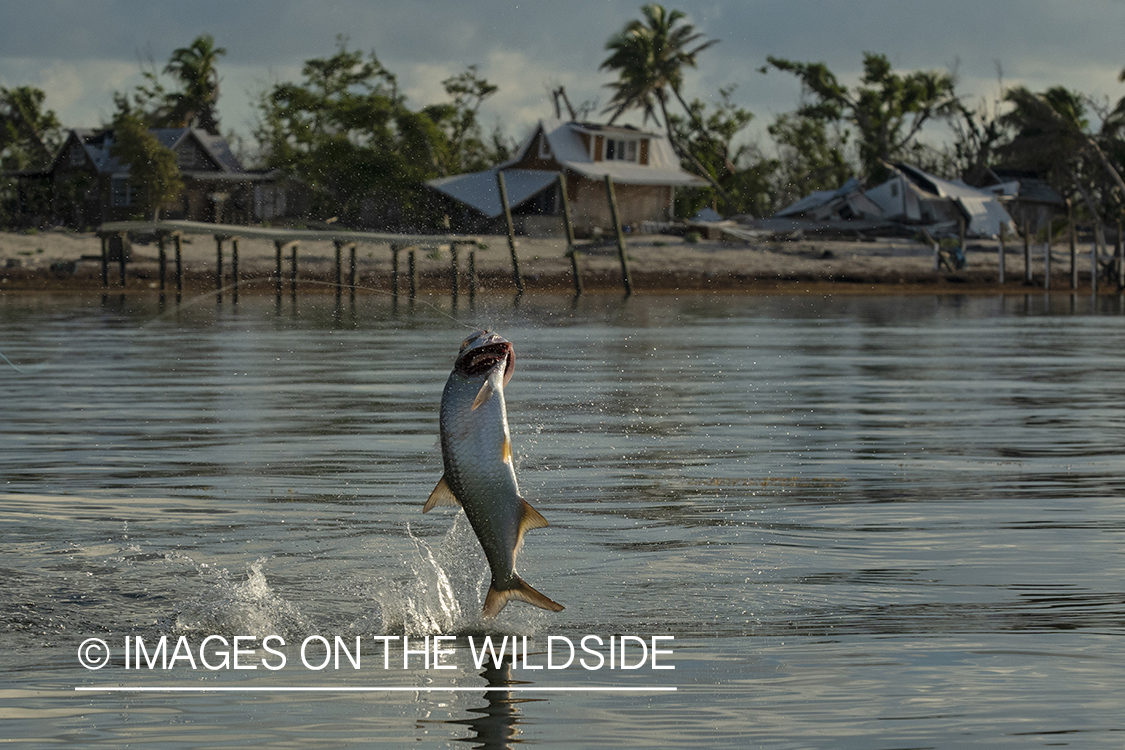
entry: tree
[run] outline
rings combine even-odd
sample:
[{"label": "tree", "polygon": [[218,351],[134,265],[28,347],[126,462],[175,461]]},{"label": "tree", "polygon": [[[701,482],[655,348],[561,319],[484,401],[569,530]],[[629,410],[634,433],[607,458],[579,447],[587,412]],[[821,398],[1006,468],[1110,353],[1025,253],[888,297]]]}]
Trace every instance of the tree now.
[{"label": "tree", "polygon": [[218,119],[215,110],[220,90],[220,81],[215,65],[218,58],[227,53],[225,48],[215,46],[213,37],[206,33],[196,38],[189,46],[174,50],[164,72],[176,77],[180,84],[180,90],[170,95],[171,108],[168,119],[180,127],[197,126],[213,135],[219,135]]},{"label": "tree", "polygon": [[215,47],[213,37],[205,34],[196,38],[189,46],[174,50],[162,73],[175,77],[175,89],[166,86],[150,55],[147,66],[142,62],[141,71],[143,82],[135,87],[131,95],[118,92],[114,94],[116,116],[129,115],[140,117],[150,128],[198,127],[214,135],[219,135],[219,125],[216,109],[220,91],[220,81],[215,65],[218,58],[226,53],[225,48]]},{"label": "tree", "polygon": [[[1053,87],[1040,94],[1034,94],[1023,86],[1010,88],[1004,99],[1012,105],[1012,109],[1003,120],[1017,132],[1011,141],[1001,151],[1010,160],[1045,173],[1057,184],[1077,179],[1082,170],[1081,156],[1090,155],[1125,198],[1125,182],[1115,167],[1110,163],[1097,139],[1088,132],[1089,125],[1083,96],[1060,86]],[[1106,122],[1111,133],[1117,128],[1116,120],[1111,119]]]},{"label": "tree", "polygon": [[154,221],[159,219],[160,210],[178,199],[183,190],[183,181],[172,150],[162,145],[139,116],[131,114],[124,114],[115,119],[111,154],[129,167],[129,182],[137,198],[137,203],[145,215],[151,215]]},{"label": "tree", "polygon": [[[697,98],[688,105],[687,117],[668,114],[677,141],[703,165],[708,173],[714,175],[726,193],[726,206],[731,212],[763,215],[771,207],[770,178],[777,166],[776,161],[764,157],[755,145],[745,142],[735,145],[736,139],[754,118],[751,112],[735,104],[732,97],[735,86],[720,88],[718,104],[709,107]],[[678,211],[683,215],[692,215],[700,208],[710,203],[715,193],[712,188],[698,191],[677,191]]]},{"label": "tree", "polygon": [[893,72],[889,61],[884,55],[865,52],[860,85],[851,90],[843,85],[824,63],[797,62],[771,56],[766,58],[771,66],[797,76],[811,100],[797,111],[800,115],[830,122],[844,120],[855,126],[858,137],[859,159],[866,180],[877,183],[887,176],[886,164],[900,159],[910,152],[924,124],[932,119],[946,117],[956,111],[958,101],[954,91],[955,82],[952,75],[935,71],[917,71],[901,75]]},{"label": "tree", "polygon": [[62,141],[62,128],[53,110],[43,110],[45,93],[37,88],[23,86],[14,88],[0,88],[0,168],[7,170],[18,170],[46,166],[51,160]]},{"label": "tree", "polygon": [[483,101],[497,92],[499,88],[478,75],[476,65],[471,65],[463,72],[442,81],[445,92],[452,98],[451,102],[428,106],[422,111],[444,132],[444,146],[435,157],[435,167],[442,176],[464,172],[485,170],[496,163],[496,149],[487,145],[478,120],[478,111]]},{"label": "tree", "polygon": [[696,67],[697,55],[719,41],[705,39],[692,24],[685,22],[686,14],[677,10],[668,11],[659,4],[648,4],[641,7],[644,20],[634,19],[607,41],[606,48],[611,53],[601,64],[600,69],[616,72],[619,78],[608,86],[615,91],[605,111],[613,112],[609,124],[631,108],[643,110],[643,122],[663,120],[669,140],[680,155],[692,164],[697,172],[707,180],[726,203],[731,203],[730,197],[698,157],[678,139],[669,116],[667,105],[670,90],[699,132],[705,130],[703,124],[695,119],[681,92],[684,67]]},{"label": "tree", "polygon": [[428,178],[489,166],[489,146],[480,132],[476,114],[481,102],[497,90],[471,68],[444,81],[452,100],[415,111],[409,108],[393,74],[380,63],[376,56],[349,49],[341,36],[335,55],[306,61],[301,83],[278,83],[260,97],[256,135],[268,165],[298,176],[311,192],[310,216],[338,216],[353,223],[377,221],[383,225],[405,224],[407,215],[424,220],[431,219],[431,197],[423,185]]},{"label": "tree", "polygon": [[839,127],[822,119],[796,113],[783,113],[767,128],[778,147],[778,163],[775,200],[777,209],[783,207],[815,190],[833,190],[842,186],[856,170],[846,157],[848,132]]}]

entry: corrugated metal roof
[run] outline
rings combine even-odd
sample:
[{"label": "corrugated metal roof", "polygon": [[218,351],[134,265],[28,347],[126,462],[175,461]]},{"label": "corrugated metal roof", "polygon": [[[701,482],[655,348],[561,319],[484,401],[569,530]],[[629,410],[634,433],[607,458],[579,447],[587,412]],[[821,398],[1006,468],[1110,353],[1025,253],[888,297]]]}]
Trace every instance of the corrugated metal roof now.
[{"label": "corrugated metal roof", "polygon": [[[475,209],[488,217],[495,218],[503,213],[496,176],[498,167],[490,170],[430,180],[427,185]],[[510,208],[515,208],[557,181],[558,173],[550,171],[508,169],[504,171],[506,189]]]}]

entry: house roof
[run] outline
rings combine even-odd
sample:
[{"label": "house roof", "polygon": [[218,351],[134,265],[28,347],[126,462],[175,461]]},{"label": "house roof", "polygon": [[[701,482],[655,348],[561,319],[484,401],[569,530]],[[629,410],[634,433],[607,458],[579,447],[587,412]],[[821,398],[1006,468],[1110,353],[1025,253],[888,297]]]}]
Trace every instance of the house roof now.
[{"label": "house roof", "polygon": [[[687,187],[704,186],[706,181],[683,170],[679,164],[679,160],[667,138],[660,134],[641,130],[628,126],[614,126],[549,119],[543,119],[517,149],[513,159],[500,165],[499,169],[506,169],[522,161],[535,145],[540,131],[546,137],[553,158],[564,168],[593,179],[601,179],[608,174],[617,183],[644,185],[667,185]],[[621,161],[595,161],[581,136],[582,133],[609,135],[618,134],[645,137],[649,140],[647,165]]]},{"label": "house roof", "polygon": [[[440,192],[468,205],[491,219],[503,214],[496,174],[499,167],[493,169],[431,180],[426,183]],[[558,179],[558,173],[539,170],[504,169],[506,191],[510,208],[515,208],[545,189]]]},{"label": "house roof", "polygon": [[894,166],[908,179],[928,191],[957,203],[968,218],[967,233],[979,236],[993,236],[998,234],[1004,224],[1008,224],[1010,229],[1014,229],[1014,223],[995,192],[970,186],[961,180],[945,180],[907,164],[899,163]]},{"label": "house roof", "polygon": [[[510,208],[515,208],[551,185],[557,179],[558,171],[520,169],[516,168],[536,146],[539,134],[544,133],[552,158],[562,169],[591,179],[600,180],[609,175],[615,183],[638,185],[666,185],[687,187],[707,185],[706,181],[681,170],[678,159],[666,138],[659,134],[639,130],[630,126],[615,126],[544,119],[518,147],[513,158],[489,170],[428,180],[427,185],[493,218],[502,213],[496,178],[497,170],[504,172]],[[648,165],[620,161],[594,161],[581,137],[581,133],[622,134],[648,137]]]},{"label": "house roof", "polygon": [[[215,165],[216,170],[182,170],[183,174],[196,177],[227,179],[247,176],[242,166],[231,150],[225,139],[202,130],[186,128],[158,128],[149,130],[163,146],[174,150],[187,140],[194,140]],[[56,157],[53,168],[60,166],[63,160],[69,157],[69,145],[73,140],[80,144],[94,169],[99,174],[126,175],[129,169],[112,154],[113,134],[112,129],[99,130],[76,128],[71,130],[64,147]]]}]

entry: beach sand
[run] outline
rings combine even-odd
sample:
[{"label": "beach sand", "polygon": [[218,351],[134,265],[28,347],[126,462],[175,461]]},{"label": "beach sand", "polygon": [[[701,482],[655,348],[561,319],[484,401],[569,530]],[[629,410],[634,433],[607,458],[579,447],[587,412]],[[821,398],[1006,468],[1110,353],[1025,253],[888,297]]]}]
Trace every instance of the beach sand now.
[{"label": "beach sand", "polygon": [[[969,243],[966,269],[935,271],[932,248],[906,240],[765,242],[750,244],[715,241],[685,242],[682,238],[660,235],[628,236],[626,249],[635,293],[699,290],[792,293],[999,292],[997,245],[993,242]],[[0,291],[102,290],[101,241],[92,233],[43,231],[34,233],[0,233]],[[532,239],[518,238],[517,251],[526,292],[574,290],[571,264],[562,239]],[[275,290],[276,250],[268,239],[242,239],[239,244],[239,279],[243,292]],[[615,243],[584,247],[580,257],[584,291],[622,291],[622,272]],[[515,290],[507,237],[487,237],[486,248],[475,251],[475,262],[480,292]],[[335,249],[331,242],[301,242],[297,255],[301,291],[331,290],[335,281]],[[185,236],[182,252],[185,290],[215,289],[216,242],[208,235]],[[357,247],[357,287],[390,290],[393,256],[388,245],[362,244]],[[124,291],[137,293],[159,289],[158,249],[156,243],[137,243],[132,246]],[[449,289],[451,273],[450,248],[419,247],[415,252],[420,289]],[[1010,244],[1006,254],[1006,289],[1025,289],[1023,247]],[[1069,289],[1069,250],[1056,246],[1052,258],[1052,289]],[[462,293],[469,289],[469,254],[467,246],[458,251]],[[1081,286],[1089,288],[1089,246],[1082,246],[1079,258]],[[1042,285],[1043,248],[1034,247],[1033,271],[1037,287]],[[224,242],[224,282],[231,283],[231,241]],[[109,287],[121,292],[119,265],[115,262],[109,266]],[[407,252],[400,252],[400,290],[407,290]],[[292,258],[287,248],[282,263],[284,286],[289,289]],[[171,290],[175,286],[173,254],[169,243],[166,285]],[[1103,283],[1102,291],[1117,291]],[[348,275],[345,251],[344,281]]]}]

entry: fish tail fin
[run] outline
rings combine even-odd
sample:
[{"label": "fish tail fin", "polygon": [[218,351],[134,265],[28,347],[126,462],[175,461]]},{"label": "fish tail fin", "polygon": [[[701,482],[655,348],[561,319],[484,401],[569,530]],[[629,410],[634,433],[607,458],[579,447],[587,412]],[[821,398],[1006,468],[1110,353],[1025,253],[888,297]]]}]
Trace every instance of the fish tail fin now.
[{"label": "fish tail fin", "polygon": [[489,618],[496,616],[506,605],[511,600],[519,600],[543,609],[555,612],[562,611],[564,607],[541,593],[517,576],[513,587],[505,589],[497,589],[494,579],[490,585],[483,609],[483,616]]}]

